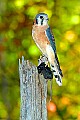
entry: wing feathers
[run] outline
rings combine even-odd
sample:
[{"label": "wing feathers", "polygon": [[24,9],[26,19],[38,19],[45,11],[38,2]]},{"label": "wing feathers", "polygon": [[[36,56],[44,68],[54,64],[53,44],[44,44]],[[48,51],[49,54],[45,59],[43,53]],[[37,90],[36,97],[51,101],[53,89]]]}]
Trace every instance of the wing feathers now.
[{"label": "wing feathers", "polygon": [[50,27],[49,26],[46,30],[46,35],[48,39],[49,40],[52,47],[54,51],[55,54],[56,52],[55,40],[54,37],[51,33]]},{"label": "wing feathers", "polygon": [[[62,71],[60,68],[59,60],[58,59],[56,51],[55,41],[54,37],[51,32],[50,27],[48,27],[46,31],[46,35],[47,37],[50,42],[50,44],[54,52],[53,51],[54,57],[55,58],[50,60],[54,62],[50,62],[52,70],[56,80],[57,83],[60,87],[62,85],[62,81],[61,76],[63,76]],[[50,57],[50,52],[49,55]],[[52,52],[52,51],[51,50],[51,52]],[[49,59],[50,59],[50,58],[49,57]],[[55,64],[52,64],[53,63]]]}]

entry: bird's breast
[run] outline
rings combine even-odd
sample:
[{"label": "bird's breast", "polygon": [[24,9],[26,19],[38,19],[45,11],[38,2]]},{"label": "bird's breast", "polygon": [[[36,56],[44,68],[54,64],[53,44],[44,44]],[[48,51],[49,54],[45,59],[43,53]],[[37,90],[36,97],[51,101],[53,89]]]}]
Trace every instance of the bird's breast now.
[{"label": "bird's breast", "polygon": [[45,53],[46,55],[46,48],[47,44],[51,44],[50,43],[45,33],[46,28],[38,27],[33,27],[32,34],[34,40],[37,45],[44,55]]}]

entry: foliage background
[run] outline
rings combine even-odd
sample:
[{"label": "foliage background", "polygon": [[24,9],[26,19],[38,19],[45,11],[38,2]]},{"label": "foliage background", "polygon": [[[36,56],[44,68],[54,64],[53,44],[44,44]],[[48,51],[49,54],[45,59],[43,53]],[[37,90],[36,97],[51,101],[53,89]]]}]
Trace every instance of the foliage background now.
[{"label": "foliage background", "polygon": [[[31,35],[31,31],[33,22],[33,20],[36,14],[40,12],[44,12],[48,14],[49,18],[50,18],[49,23],[54,34],[56,41],[57,51],[62,70],[64,75],[63,80],[63,85],[64,86],[60,87],[55,83],[55,79],[53,82],[53,94],[52,101],[49,103],[48,101],[48,120],[80,120],[80,1],[78,0],[26,0],[0,0],[0,119],[13,120],[19,120],[20,102],[19,80],[18,65],[18,60],[22,55],[25,56],[25,59],[28,59],[37,65],[37,61],[41,53],[37,47],[32,39]],[[49,102],[50,92],[50,82],[48,82],[48,100]]]}]

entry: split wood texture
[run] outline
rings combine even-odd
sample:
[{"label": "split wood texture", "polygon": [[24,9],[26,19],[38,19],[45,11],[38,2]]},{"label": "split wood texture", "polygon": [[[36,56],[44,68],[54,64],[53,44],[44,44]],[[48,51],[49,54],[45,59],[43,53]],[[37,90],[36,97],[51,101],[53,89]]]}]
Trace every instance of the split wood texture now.
[{"label": "split wood texture", "polygon": [[47,82],[44,78],[43,75],[38,74],[37,67],[30,62],[28,61],[30,60],[24,60],[24,57],[22,57],[22,61],[21,63],[19,58],[19,67],[20,83],[20,91],[21,99],[20,114],[20,120],[47,120],[47,111],[46,106],[47,90]]}]

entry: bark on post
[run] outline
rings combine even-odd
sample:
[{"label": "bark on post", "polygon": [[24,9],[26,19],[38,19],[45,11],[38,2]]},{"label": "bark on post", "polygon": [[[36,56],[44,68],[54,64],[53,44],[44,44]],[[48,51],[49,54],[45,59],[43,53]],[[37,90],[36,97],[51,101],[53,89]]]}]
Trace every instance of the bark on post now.
[{"label": "bark on post", "polygon": [[46,106],[47,90],[47,82],[44,78],[43,75],[39,75],[37,69],[37,67],[27,60],[28,61],[24,60],[24,57],[22,57],[22,63],[20,63],[20,58],[19,61],[19,67],[20,83],[20,89],[21,101],[20,116],[20,120],[47,120],[47,111]]}]

